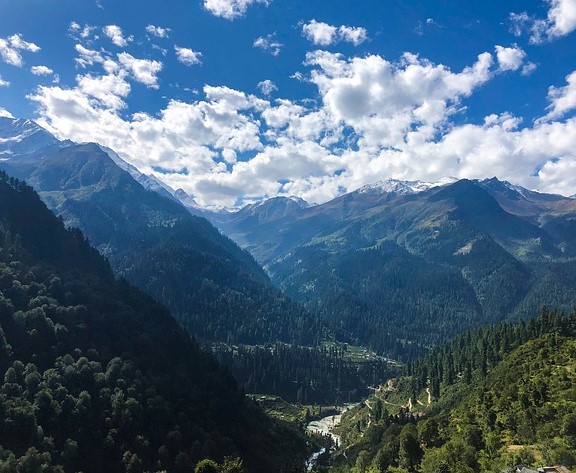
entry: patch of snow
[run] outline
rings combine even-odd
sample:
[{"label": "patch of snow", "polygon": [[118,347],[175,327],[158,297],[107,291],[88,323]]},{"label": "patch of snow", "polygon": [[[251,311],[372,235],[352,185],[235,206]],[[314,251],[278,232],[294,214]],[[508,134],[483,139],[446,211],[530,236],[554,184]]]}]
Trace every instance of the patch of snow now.
[{"label": "patch of snow", "polygon": [[434,187],[438,187],[447,185],[456,182],[457,178],[448,177],[436,182],[412,181],[406,181],[394,179],[387,179],[361,187],[361,188],[356,191],[361,194],[376,194],[393,193],[399,195],[413,194],[423,192]]},{"label": "patch of snow", "polygon": [[139,183],[146,189],[154,191],[166,197],[171,197],[175,198],[175,191],[170,187],[152,175],[147,175],[141,172],[134,166],[122,159],[116,152],[109,148],[98,144],[101,150],[107,154],[118,167],[127,172]]},{"label": "patch of snow", "polygon": [[474,241],[470,241],[465,245],[454,252],[454,256],[462,255],[466,255],[470,253],[471,252],[473,247]]}]

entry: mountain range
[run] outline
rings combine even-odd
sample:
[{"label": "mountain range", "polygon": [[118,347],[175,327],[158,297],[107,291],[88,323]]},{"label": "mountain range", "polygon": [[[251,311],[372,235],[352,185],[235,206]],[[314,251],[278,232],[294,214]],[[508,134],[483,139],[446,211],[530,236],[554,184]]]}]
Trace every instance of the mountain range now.
[{"label": "mountain range", "polygon": [[152,176],[146,176],[124,161],[113,151],[93,143],[79,144],[58,141],[34,122],[1,118],[0,167],[31,184],[47,204],[69,226],[78,227],[110,262],[116,272],[167,306],[180,323],[201,341],[258,344],[280,341],[314,345],[327,338],[369,347],[395,358],[410,358],[466,329],[510,319],[530,317],[542,304],[567,309],[576,302],[576,199],[536,192],[496,179],[472,180],[448,178],[436,183],[387,179],[338,197],[321,205],[311,205],[296,197],[276,197],[234,211],[214,212],[199,208],[192,197],[181,190],[175,191]]},{"label": "mountain range", "polygon": [[252,256],[218,231],[205,219],[191,214],[172,193],[178,194],[153,177],[144,175],[122,160],[113,151],[93,143],[77,144],[59,141],[33,122],[0,118],[4,139],[0,144],[0,152],[7,156],[0,164],[0,168],[32,185],[52,211],[62,218],[67,226],[79,228],[99,251],[108,258],[115,272],[166,305],[179,322],[199,340],[238,343],[290,342],[311,343],[321,330],[307,312],[276,289]]},{"label": "mountain range", "polygon": [[395,355],[408,354],[418,346],[434,345],[466,329],[504,320],[529,317],[543,304],[568,310],[575,302],[576,200],[558,195],[538,193],[491,177],[483,180],[448,179],[438,183],[405,182],[390,180],[367,186],[320,205],[309,206],[291,199],[277,197],[232,213],[210,216],[215,225],[255,256],[279,288],[317,314],[339,338]]}]

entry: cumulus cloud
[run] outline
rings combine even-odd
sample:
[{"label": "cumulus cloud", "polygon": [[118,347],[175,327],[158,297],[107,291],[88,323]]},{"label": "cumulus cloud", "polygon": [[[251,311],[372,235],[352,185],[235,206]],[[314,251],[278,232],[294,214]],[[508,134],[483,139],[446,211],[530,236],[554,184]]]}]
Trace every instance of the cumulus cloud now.
[{"label": "cumulus cloud", "polygon": [[156,37],[161,38],[168,38],[169,36],[170,28],[165,28],[149,24],[146,28],[146,32]]},{"label": "cumulus cloud", "polygon": [[343,41],[352,43],[357,46],[367,40],[367,32],[365,28],[361,27],[340,26],[338,32],[339,32],[339,36]]},{"label": "cumulus cloud", "polygon": [[[323,202],[342,193],[383,178],[437,180],[446,176],[480,178],[495,175],[530,188],[574,194],[576,190],[576,117],[563,118],[576,108],[574,95],[576,72],[568,76],[566,85],[549,88],[550,105],[545,116],[533,123],[524,124],[521,118],[507,113],[488,115],[481,124],[459,124],[453,117],[466,105],[465,100],[489,80],[495,80],[506,70],[521,70],[516,54],[502,47],[501,54],[482,53],[467,67],[455,71],[407,52],[395,63],[377,55],[350,58],[324,51],[308,53],[306,80],[318,89],[320,101],[267,100],[227,87],[205,86],[195,101],[188,102],[173,100],[155,114],[126,113],[126,100],[130,93],[131,69],[104,52],[78,48],[78,56],[101,65],[105,73],[78,75],[74,88],[40,86],[30,98],[37,104],[41,124],[60,137],[80,141],[97,141],[113,149],[143,172],[153,174],[175,188],[183,188],[205,206],[235,206],[280,194],[298,195],[310,201]],[[263,81],[257,86],[264,93],[275,85],[270,81]]]},{"label": "cumulus cloud", "polygon": [[89,49],[79,44],[74,47],[77,53],[75,60],[79,67],[85,69],[99,63],[108,75],[120,75],[123,79],[128,76],[135,81],[143,84],[150,88],[159,89],[158,78],[158,74],[163,68],[163,62],[153,60],[136,58],[130,54],[125,52],[117,54],[115,59],[110,53],[103,49],[99,51]]},{"label": "cumulus cloud", "polygon": [[258,3],[268,6],[271,2],[271,0],[204,0],[204,8],[212,14],[219,17],[231,20],[244,16],[249,6]]},{"label": "cumulus cloud", "polygon": [[269,80],[265,80],[258,83],[257,86],[261,91],[264,95],[269,95],[276,91],[278,91],[278,88],[276,84],[272,81],[268,79]]},{"label": "cumulus cloud", "polygon": [[22,35],[18,34],[14,34],[6,38],[0,38],[0,58],[6,63],[18,67],[22,67],[24,63],[21,53],[21,51],[36,53],[40,51],[40,47],[33,43],[22,40]]},{"label": "cumulus cloud", "polygon": [[[3,79],[1,75],[0,76],[0,87],[8,87],[10,84],[10,82]],[[2,110],[4,109],[0,109],[0,113]],[[1,114],[0,116],[2,116]]]},{"label": "cumulus cloud", "polygon": [[518,36],[525,32],[530,33],[530,42],[534,44],[538,44],[556,39],[569,34],[576,30],[576,2],[573,0],[545,0],[549,7],[546,19],[532,17],[526,12],[510,14],[511,27],[514,34]]},{"label": "cumulus cloud", "polygon": [[[145,172],[156,173],[171,183],[190,190],[191,183],[187,175],[204,176],[226,172],[226,166],[220,158],[230,161],[234,160],[234,153],[257,151],[263,148],[259,135],[259,122],[251,117],[251,112],[263,110],[267,102],[250,95],[224,87],[204,87],[205,100],[189,103],[173,100],[156,118],[140,112],[124,119],[119,112],[124,98],[129,93],[129,85],[120,76],[78,76],[76,88],[68,89],[56,86],[40,86],[30,98],[39,104],[42,122],[60,137],[66,136],[78,141],[96,141],[114,149]],[[145,153],[141,151],[145,146],[151,146]],[[180,185],[183,179],[189,181]]]},{"label": "cumulus cloud", "polygon": [[336,40],[338,31],[337,27],[328,24],[323,22],[319,22],[313,19],[310,22],[302,25],[302,32],[305,37],[316,45],[325,46],[333,44]]},{"label": "cumulus cloud", "polygon": [[126,107],[124,99],[130,92],[131,88],[129,84],[125,79],[127,74],[123,71],[118,74],[109,74],[101,76],[94,76],[90,74],[77,76],[77,90],[82,95],[90,98],[92,102],[95,106],[104,108],[108,110],[116,111]]},{"label": "cumulus cloud", "polygon": [[277,40],[276,39],[276,33],[265,36],[261,36],[256,39],[253,43],[253,47],[261,49],[268,52],[273,56],[277,56],[280,54],[281,50],[284,45]]},{"label": "cumulus cloud", "polygon": [[532,62],[527,62],[523,67],[521,73],[522,75],[527,76],[533,73],[537,68],[538,67],[537,64],[536,64]]},{"label": "cumulus cloud", "polygon": [[30,70],[33,75],[40,76],[50,75],[53,74],[53,70],[48,67],[43,65],[38,65],[40,66],[32,66]]},{"label": "cumulus cloud", "polygon": [[78,55],[75,59],[76,64],[82,68],[94,65],[96,63],[103,63],[104,59],[103,54],[95,50],[91,50],[79,44],[75,45],[75,49]]},{"label": "cumulus cloud", "polygon": [[132,77],[137,81],[151,88],[155,89],[159,89],[157,74],[162,70],[163,66],[162,62],[153,60],[143,59],[138,59],[129,54],[124,52],[117,55],[120,65],[130,72]]},{"label": "cumulus cloud", "polygon": [[178,61],[185,65],[189,66],[193,65],[202,64],[202,59],[201,61],[202,53],[200,52],[196,52],[191,49],[177,46],[175,46],[175,50]]},{"label": "cumulus cloud", "polygon": [[514,45],[511,47],[504,47],[496,44],[495,48],[500,71],[515,71],[519,69],[523,64],[526,57],[526,53],[518,45]]},{"label": "cumulus cloud", "polygon": [[83,27],[75,21],[72,21],[69,26],[68,31],[70,36],[75,39],[79,40],[80,39],[86,39],[90,37],[93,31],[97,30],[99,28],[85,24]]},{"label": "cumulus cloud", "polygon": [[386,146],[395,147],[406,141],[410,136],[424,138],[433,136],[449,115],[455,111],[454,107],[462,98],[470,95],[474,89],[490,79],[493,59],[490,53],[480,54],[476,63],[456,74],[444,66],[433,64],[412,54],[405,54],[401,62],[396,65],[379,56],[373,55],[361,58],[344,59],[341,55],[322,51],[315,51],[307,55],[307,65],[315,66],[310,79],[318,87],[325,107],[336,120],[354,129],[360,141],[365,145],[372,147]]},{"label": "cumulus cloud", "polygon": [[0,117],[9,118],[14,119],[15,117],[7,110],[1,107],[0,108]]},{"label": "cumulus cloud", "polygon": [[119,47],[126,47],[129,42],[133,41],[133,36],[125,37],[121,28],[117,25],[108,25],[103,28],[103,32],[112,42],[114,44]]},{"label": "cumulus cloud", "polygon": [[566,77],[567,86],[561,87],[550,87],[548,93],[548,98],[551,104],[547,107],[548,113],[540,119],[539,122],[544,122],[561,118],[571,111],[576,110],[576,71],[574,71]]},{"label": "cumulus cloud", "polygon": [[338,27],[312,19],[311,21],[302,25],[302,32],[305,37],[316,45],[323,46],[327,46],[335,43],[339,41],[349,42],[356,46],[367,40],[367,32],[365,28],[347,26],[343,25]]}]

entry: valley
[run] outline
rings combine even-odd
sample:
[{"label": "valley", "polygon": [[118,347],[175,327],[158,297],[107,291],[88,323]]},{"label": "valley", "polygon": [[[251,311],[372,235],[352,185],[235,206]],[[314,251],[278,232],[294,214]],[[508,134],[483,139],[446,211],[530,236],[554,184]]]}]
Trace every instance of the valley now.
[{"label": "valley", "polygon": [[[320,205],[278,197],[231,212],[201,210],[188,196],[138,172],[112,151],[99,145],[61,142],[33,122],[0,118],[4,159],[2,217],[4,261],[2,339],[5,379],[2,402],[8,428],[18,424],[17,409],[29,412],[29,422],[55,440],[52,446],[43,433],[29,447],[25,439],[3,441],[2,464],[49,457],[57,468],[103,468],[102,462],[83,463],[86,455],[68,458],[63,451],[93,443],[95,451],[114,451],[107,471],[123,471],[116,459],[134,464],[134,471],[162,468],[178,472],[209,459],[232,472],[249,471],[377,472],[493,471],[525,461],[576,464],[571,442],[574,408],[572,372],[576,280],[575,199],[535,192],[498,180],[447,180],[437,183],[387,181],[367,186]],[[181,382],[192,399],[176,400],[186,395],[174,386],[160,394],[155,361],[139,356],[165,329],[179,340],[161,342],[167,358],[157,368],[178,360],[165,382]],[[90,403],[104,438],[60,427],[66,402],[77,404],[74,416],[81,416],[81,402]],[[159,421],[136,423],[137,411],[175,423],[154,434]],[[104,334],[110,315],[129,346]],[[66,279],[65,289],[47,282],[51,271]],[[85,372],[76,382],[61,378],[69,370]],[[119,300],[102,307],[106,286]],[[92,297],[90,278],[103,285]],[[459,429],[466,431],[466,450],[460,442]],[[538,419],[539,427],[532,433],[530,419]],[[182,415],[182,404],[196,410]],[[560,437],[550,425],[561,423]],[[143,308],[154,299],[150,315]],[[60,385],[50,379],[57,372]]]}]

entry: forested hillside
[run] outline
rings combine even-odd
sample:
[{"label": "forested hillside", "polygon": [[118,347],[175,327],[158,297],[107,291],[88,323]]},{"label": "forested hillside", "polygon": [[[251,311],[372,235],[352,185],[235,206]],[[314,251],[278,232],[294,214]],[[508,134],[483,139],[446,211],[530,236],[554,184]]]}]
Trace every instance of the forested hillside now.
[{"label": "forested hillside", "polygon": [[407,368],[406,377],[390,382],[361,406],[345,414],[342,425],[343,449],[335,459],[332,471],[375,472],[379,471],[410,472],[493,472],[519,464],[535,466],[561,464],[571,467],[576,465],[576,382],[574,376],[576,357],[576,311],[566,317],[545,310],[539,318],[528,323],[504,324],[460,336]]},{"label": "forested hillside", "polygon": [[39,193],[50,209],[63,218],[66,225],[80,228],[92,244],[109,259],[114,271],[168,307],[175,318],[194,336],[203,341],[218,341],[230,343],[262,343],[279,341],[312,344],[323,332],[321,326],[299,305],[293,302],[276,289],[250,254],[222,235],[204,218],[193,216],[177,201],[146,189],[129,173],[117,165],[105,150],[96,144],[70,145],[55,151],[50,146],[42,156],[16,156],[0,163],[0,167],[27,181]]},{"label": "forested hillside", "polygon": [[369,386],[375,386],[382,380],[395,376],[401,371],[400,365],[385,359],[360,347],[349,347],[344,344],[325,344],[321,346],[307,347],[277,343],[271,346],[252,346],[229,347],[221,345],[214,348],[214,353],[219,361],[228,366],[246,393],[262,393],[279,395],[288,402],[304,404],[339,405],[343,403],[357,402],[370,395]]},{"label": "forested hillside", "polygon": [[[124,282],[116,281],[108,264],[77,230],[65,230],[62,222],[51,214],[32,189],[21,182],[0,174],[0,372],[3,376],[0,391],[0,470],[7,472],[137,472],[149,471],[192,472],[195,464],[206,457],[222,462],[226,456],[241,457],[247,472],[299,471],[306,455],[306,442],[286,426],[270,420],[242,394],[229,372],[210,355],[201,351],[197,345],[178,325],[165,308]],[[226,463],[237,468],[229,471],[241,471],[240,460]]]},{"label": "forested hillside", "polygon": [[244,247],[250,249],[269,272],[273,281],[286,293],[320,316],[323,322],[342,341],[367,346],[391,357],[408,360],[463,331],[502,321],[530,317],[543,305],[569,310],[576,301],[574,278],[574,237],[570,231],[576,210],[576,200],[560,196],[538,193],[495,179],[476,181],[464,179],[439,186],[424,183],[389,180],[354,191],[317,206],[307,206],[288,199],[275,199],[245,208],[235,214],[212,217],[214,221]]}]

